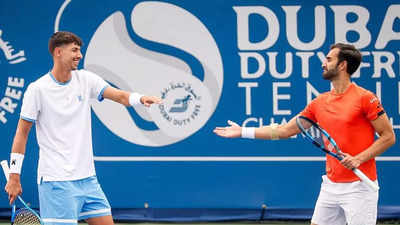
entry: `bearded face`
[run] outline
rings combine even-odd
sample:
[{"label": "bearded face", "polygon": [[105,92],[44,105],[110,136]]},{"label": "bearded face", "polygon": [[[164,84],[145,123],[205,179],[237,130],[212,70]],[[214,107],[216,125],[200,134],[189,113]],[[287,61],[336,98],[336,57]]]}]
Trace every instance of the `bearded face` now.
[{"label": "bearded face", "polygon": [[331,81],[336,77],[337,77],[339,73],[338,70],[338,64],[337,64],[332,68],[323,68],[323,73],[322,75],[323,79]]},{"label": "bearded face", "polygon": [[340,63],[338,57],[339,49],[337,48],[333,48],[335,49],[331,49],[329,53],[327,54],[326,58],[323,63],[322,66],[323,71],[322,75],[323,79],[331,81],[337,77],[338,75],[339,77],[339,69],[338,67]]}]

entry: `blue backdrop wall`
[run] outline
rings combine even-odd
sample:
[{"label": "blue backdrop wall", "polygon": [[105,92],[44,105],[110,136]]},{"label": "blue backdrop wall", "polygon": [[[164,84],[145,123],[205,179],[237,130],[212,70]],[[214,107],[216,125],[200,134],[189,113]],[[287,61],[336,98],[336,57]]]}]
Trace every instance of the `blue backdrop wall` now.
[{"label": "blue backdrop wall", "polygon": [[[324,173],[324,156],[299,135],[287,140],[275,141],[247,140],[240,139],[230,140],[217,137],[211,131],[217,126],[224,126],[229,119],[246,126],[261,126],[273,122],[284,123],[301,111],[315,96],[330,89],[330,84],[321,78],[321,64],[331,45],[336,42],[352,43],[363,52],[363,64],[353,77],[353,81],[377,94],[393,124],[397,137],[400,126],[400,4],[396,1],[290,1],[243,1],[227,0],[205,1],[105,1],[101,0],[31,1],[0,1],[0,123],[1,159],[8,159],[24,93],[27,85],[52,69],[52,61],[47,49],[48,40],[54,31],[67,30],[77,34],[85,41],[82,51],[84,58],[79,67],[95,72],[113,85],[123,89],[160,96],[164,103],[149,109],[123,107],[107,101],[101,103],[93,102],[93,141],[97,175],[114,209],[177,209],[229,209],[216,214],[219,219],[234,211],[239,215],[249,215],[242,209],[258,211],[264,203],[269,209],[283,209],[278,216],[289,217],[285,210],[298,209],[303,219],[309,217],[318,194],[321,177]],[[400,196],[398,179],[400,155],[397,144],[377,159],[380,187],[380,217],[399,217]],[[34,206],[38,206],[36,179],[38,148],[33,129],[28,142],[22,177],[23,197]],[[171,212],[158,218],[185,218],[184,214]],[[6,193],[0,195],[0,208],[8,208]],[[4,186],[5,180],[0,178],[0,185]],[[132,215],[133,210],[123,215]]]}]

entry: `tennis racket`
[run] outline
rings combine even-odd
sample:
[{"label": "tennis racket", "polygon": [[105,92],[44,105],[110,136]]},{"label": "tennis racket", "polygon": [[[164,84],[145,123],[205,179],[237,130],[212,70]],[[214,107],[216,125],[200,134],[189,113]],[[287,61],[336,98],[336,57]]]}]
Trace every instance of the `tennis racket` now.
[{"label": "tennis racket", "polygon": [[[297,116],[296,121],[297,125],[306,138],[306,139],[310,141],[319,148],[328,154],[332,156],[340,161],[343,159],[342,152],[335,142],[333,138],[323,129],[316,123],[310,119],[306,117],[302,116]],[[377,191],[379,190],[379,186],[368,178],[362,171],[356,168],[353,168],[352,171],[364,182],[369,186],[372,190]]]},{"label": "tennis racket", "polygon": [[[19,196],[18,195],[18,200],[22,207],[19,207],[17,211],[16,208],[16,202],[15,200],[12,206],[11,221],[11,225],[41,225],[43,224],[41,219],[37,212],[30,208],[24,200]],[[0,162],[5,176],[8,182],[9,174],[9,168],[7,160],[4,160]]]}]

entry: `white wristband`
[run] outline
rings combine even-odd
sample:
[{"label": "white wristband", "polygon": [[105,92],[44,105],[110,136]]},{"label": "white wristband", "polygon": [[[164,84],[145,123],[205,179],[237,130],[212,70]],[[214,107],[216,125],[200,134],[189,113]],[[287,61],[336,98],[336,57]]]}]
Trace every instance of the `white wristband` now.
[{"label": "white wristband", "polygon": [[19,153],[11,153],[10,160],[10,168],[9,173],[14,173],[19,174],[21,173],[22,165],[24,157],[24,155]]},{"label": "white wristband", "polygon": [[130,94],[129,99],[129,104],[132,106],[142,104],[140,100],[144,95],[140,94],[136,92],[134,92]]},{"label": "white wristband", "polygon": [[242,127],[241,133],[241,137],[244,138],[254,139],[255,137],[255,127]]}]

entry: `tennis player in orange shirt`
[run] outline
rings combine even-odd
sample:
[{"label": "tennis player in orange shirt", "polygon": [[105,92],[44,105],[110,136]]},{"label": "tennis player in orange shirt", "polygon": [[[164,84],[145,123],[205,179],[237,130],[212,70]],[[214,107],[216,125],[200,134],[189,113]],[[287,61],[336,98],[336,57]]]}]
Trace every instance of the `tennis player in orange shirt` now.
[{"label": "tennis player in orange shirt", "polygon": [[[323,177],[320,193],[317,201],[311,223],[313,225],[375,225],[377,217],[378,192],[370,189],[350,170],[357,167],[372,180],[377,183],[377,177],[375,157],[381,154],[395,143],[395,135],[391,124],[378,98],[371,92],[351,82],[350,78],[360,65],[362,57],[361,53],[353,45],[338,43],[333,45],[322,65],[323,71],[322,77],[333,84],[333,89],[316,97],[299,115],[305,116],[315,121],[329,133],[344,153],[344,159],[340,162],[332,157],[327,157],[326,166],[326,173]],[[296,123],[296,116],[286,124],[279,125],[275,124],[258,128],[252,127],[241,127],[232,121],[228,121],[229,127],[216,127],[214,131],[217,135],[228,138],[251,138],[276,140],[288,138],[301,132]],[[375,132],[380,136],[375,140]]]}]

